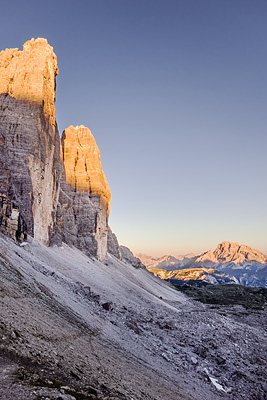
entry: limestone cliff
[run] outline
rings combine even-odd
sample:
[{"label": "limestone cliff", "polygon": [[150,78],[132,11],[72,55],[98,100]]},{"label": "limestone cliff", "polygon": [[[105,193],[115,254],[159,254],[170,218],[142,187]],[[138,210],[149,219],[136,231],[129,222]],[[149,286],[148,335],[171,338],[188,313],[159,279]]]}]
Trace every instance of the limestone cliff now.
[{"label": "limestone cliff", "polygon": [[138,269],[139,268],[146,269],[145,265],[142,263],[140,259],[134,256],[130,249],[125,246],[122,246],[122,244],[119,248],[121,254],[121,258],[122,260],[127,262],[133,266]]},{"label": "limestone cliff", "polygon": [[56,126],[54,101],[55,103],[55,92],[56,82],[55,78],[58,73],[57,58],[53,52],[53,48],[48,44],[46,39],[38,38],[26,42],[23,46],[23,51],[19,51],[17,48],[13,49],[8,49],[0,52],[0,93],[7,93],[18,100],[24,100],[31,104],[39,105],[43,107],[44,116],[48,119],[52,126]]},{"label": "limestone cliff", "polygon": [[100,158],[100,152],[93,136],[89,129],[82,125],[75,127],[71,126],[64,130],[62,137],[62,151],[67,183],[71,185],[77,192],[85,192],[100,197],[104,207],[107,209],[108,215],[110,208],[111,192],[105,175],[102,169]]},{"label": "limestone cliff", "polygon": [[100,158],[100,153],[94,138],[89,129],[83,126],[75,127],[71,126],[63,132],[61,141],[62,143],[62,155],[65,171],[65,175],[61,183],[60,203],[61,207],[64,228],[63,233],[63,240],[83,250],[90,255],[96,256],[101,260],[105,259],[107,252],[108,217],[110,206],[111,194],[107,180],[102,169]]},{"label": "limestone cliff", "polygon": [[6,138],[0,127],[0,180],[1,184],[0,189],[0,230],[10,235],[14,240],[19,241],[23,241],[27,236],[27,231],[24,219],[19,211],[18,205],[14,199],[14,194],[12,191],[12,187],[10,184],[11,177],[10,172],[7,168],[7,159]]},{"label": "limestone cliff", "polygon": [[114,256],[118,259],[121,260],[122,257],[118,240],[115,234],[115,232],[114,234],[109,226],[108,229],[107,244],[108,252]]},{"label": "limestone cliff", "polygon": [[24,240],[28,234],[45,244],[60,244],[62,240],[68,244],[76,246],[87,254],[97,257],[101,260],[105,258],[107,253],[108,219],[111,195],[107,180],[102,169],[99,150],[89,129],[82,126],[75,128],[71,126],[64,131],[61,142],[58,132],[55,115],[55,99],[56,77],[58,72],[57,59],[46,39],[37,38],[24,43],[23,50],[10,49],[0,52],[0,176],[1,180],[0,193],[0,229],[19,241]]},{"label": "limestone cliff", "polygon": [[59,138],[56,126],[54,100],[55,102],[55,78],[58,72],[57,60],[52,48],[45,39],[32,39],[24,44],[22,52],[17,49],[7,49],[0,53],[0,125],[3,135],[7,158],[5,167],[9,172],[9,184],[1,187],[2,195],[5,195],[9,202],[14,201],[18,205],[19,214],[24,221],[28,232],[44,243],[49,245],[51,233],[54,229],[55,221],[55,214],[58,198],[59,167],[57,169],[59,149]]}]

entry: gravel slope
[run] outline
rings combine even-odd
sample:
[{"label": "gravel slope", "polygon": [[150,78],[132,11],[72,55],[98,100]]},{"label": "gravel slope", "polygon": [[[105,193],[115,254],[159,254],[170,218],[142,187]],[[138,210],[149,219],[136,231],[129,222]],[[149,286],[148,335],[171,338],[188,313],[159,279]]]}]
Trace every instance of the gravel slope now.
[{"label": "gravel slope", "polygon": [[0,235],[0,361],[0,376],[4,383],[0,388],[0,398],[7,399],[130,399],[139,400],[216,399],[264,399],[266,395],[265,381],[266,327],[266,310],[247,310],[241,306],[216,306],[204,305],[188,298],[144,270],[134,268],[110,256],[104,264],[89,258],[79,251],[68,246],[48,248],[31,239],[23,248],[16,245],[10,240]]}]

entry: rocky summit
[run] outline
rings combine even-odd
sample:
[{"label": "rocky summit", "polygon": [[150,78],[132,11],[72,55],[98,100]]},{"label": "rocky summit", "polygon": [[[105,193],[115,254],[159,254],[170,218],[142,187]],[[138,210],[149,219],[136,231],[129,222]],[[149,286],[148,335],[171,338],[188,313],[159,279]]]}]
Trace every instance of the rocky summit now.
[{"label": "rocky summit", "polygon": [[18,100],[26,101],[28,103],[41,106],[45,117],[50,121],[51,125],[55,127],[56,123],[54,101],[55,103],[55,96],[56,76],[58,73],[57,58],[53,51],[53,47],[48,44],[46,39],[38,38],[26,42],[23,46],[23,51],[19,51],[17,48],[13,49],[7,49],[0,52],[0,93],[6,93]]},{"label": "rocky summit", "polygon": [[267,256],[261,253],[260,251],[252,249],[250,246],[242,245],[237,244],[239,243],[233,243],[225,241],[218,245],[214,252],[210,251],[207,252],[197,258],[196,262],[207,262],[209,261],[215,263],[229,263],[238,264],[252,262],[257,262],[263,264],[267,263]]},{"label": "rocky summit", "polygon": [[[0,53],[0,175],[1,179],[0,198],[0,229],[18,241],[23,241],[29,234],[46,245],[61,244],[62,240],[70,245],[74,245],[89,255],[105,260],[107,253],[108,221],[111,193],[100,162],[100,153],[93,136],[88,128],[81,126],[75,128],[71,126],[64,131],[61,140],[58,131],[55,116],[56,77],[58,73],[57,58],[46,39],[38,38],[24,43],[22,52],[17,49],[6,49]],[[112,251],[119,252],[118,246]],[[116,247],[116,239],[111,245]]]},{"label": "rocky summit", "polygon": [[148,270],[156,275],[177,285],[181,285],[186,281],[187,284],[203,283],[218,284],[235,283],[253,287],[262,287],[267,288],[267,256],[257,250],[245,245],[224,241],[218,245],[214,251],[209,250],[198,256],[191,254],[184,256],[172,257],[174,256],[167,256],[155,258],[142,254],[137,255],[146,266]]},{"label": "rocky summit", "polygon": [[261,253],[260,251],[253,249],[249,246],[223,241],[225,242],[220,243],[214,251],[209,251],[196,258],[194,262],[191,266],[209,268],[214,268],[219,271],[227,274],[237,279],[238,283],[247,286],[255,286],[267,288],[267,256]]},{"label": "rocky summit", "polygon": [[82,125],[75,127],[71,126],[64,130],[62,137],[62,144],[63,160],[66,173],[66,182],[72,186],[76,191],[89,193],[98,196],[109,214],[111,195],[110,189],[105,175],[102,169],[99,150],[94,138],[90,130]]},{"label": "rocky summit", "polygon": [[62,146],[63,175],[61,180],[58,212],[61,216],[62,226],[60,230],[62,239],[66,243],[71,244],[89,254],[95,255],[101,260],[105,259],[107,254],[108,238],[108,218],[110,207],[111,194],[109,186],[101,165],[100,157],[100,153],[94,138],[89,129],[83,126],[75,127],[71,126],[64,130],[61,140]]}]

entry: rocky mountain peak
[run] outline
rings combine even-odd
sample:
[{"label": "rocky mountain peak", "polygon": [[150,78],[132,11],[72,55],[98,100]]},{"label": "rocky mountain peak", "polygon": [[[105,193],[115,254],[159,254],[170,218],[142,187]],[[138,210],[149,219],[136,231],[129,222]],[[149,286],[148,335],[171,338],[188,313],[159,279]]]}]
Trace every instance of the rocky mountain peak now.
[{"label": "rocky mountain peak", "polygon": [[168,268],[168,270],[176,269],[183,266],[190,260],[194,257],[194,254],[192,253],[185,255],[171,256],[173,255],[165,255],[161,257],[152,257],[148,255],[140,253],[136,255],[142,262],[142,263],[148,267],[153,268]]},{"label": "rocky mountain peak", "polygon": [[57,58],[53,51],[53,47],[48,44],[46,39],[38,38],[26,42],[23,46],[23,51],[19,51],[17,48],[13,49],[7,49],[0,52],[0,93],[6,93],[18,100],[22,100],[43,107],[44,117],[55,127],[56,122],[55,117],[55,109],[54,105],[55,99],[56,76],[58,73]]},{"label": "rocky mountain peak", "polygon": [[38,37],[38,38],[35,39],[33,38],[23,44],[23,50],[27,51],[31,51],[33,48],[37,48],[37,47],[42,49],[42,53],[43,51],[43,49],[47,49],[53,52],[53,47],[49,45],[47,39]]},{"label": "rocky mountain peak", "polygon": [[[82,125],[65,129],[61,141],[57,128],[55,113],[55,99],[56,77],[58,71],[57,58],[46,39],[38,38],[27,41],[23,46],[23,50],[9,49],[0,52],[0,176],[1,180],[0,195],[0,230],[8,234],[18,241],[24,241],[28,234],[46,245],[66,243],[76,247],[88,254],[101,260],[106,259],[108,247],[108,222],[111,194],[107,180],[102,169],[99,150],[93,136],[88,128]],[[114,234],[110,235],[109,243],[114,254],[120,255],[119,247]]]},{"label": "rocky mountain peak", "polygon": [[213,253],[218,262],[232,262],[236,264],[241,263],[247,261],[256,261],[260,263],[267,263],[267,257],[259,251],[253,249],[249,246],[245,245],[239,245],[238,243],[225,241],[219,244]]},{"label": "rocky mountain peak", "polygon": [[[160,258],[156,258],[143,254],[137,254],[141,261],[146,265],[147,269],[163,279],[171,279],[176,285],[178,281],[186,281],[185,276],[189,277],[193,273],[202,269],[209,269],[214,271],[203,275],[205,281],[213,284],[228,283],[237,283],[248,286],[252,286],[267,287],[267,256],[258,251],[253,249],[249,246],[243,245],[226,241],[218,245],[214,251],[209,250],[198,256],[194,256],[194,254],[189,254],[185,256],[164,256]],[[202,278],[196,276],[193,280],[202,280]],[[186,269],[191,274],[183,275]]]},{"label": "rocky mountain peak", "polygon": [[204,253],[199,257],[197,258],[196,262],[204,262],[209,261],[215,263],[228,263],[241,264],[245,262],[254,261],[262,264],[267,263],[267,256],[257,250],[253,249],[249,246],[245,245],[240,245],[234,242],[223,241],[216,247],[215,251],[209,251]]},{"label": "rocky mountain peak", "polygon": [[70,126],[63,131],[62,140],[63,158],[66,176],[66,182],[72,186],[76,191],[83,192],[87,192],[91,194],[99,196],[109,213],[110,206],[111,194],[107,179],[102,169],[100,158],[100,152],[91,131],[86,126],[80,125],[82,126]]},{"label": "rocky mountain peak", "polygon": [[[226,252],[233,253],[238,252],[240,247],[241,247],[238,243],[234,242],[224,241],[222,243],[218,244],[218,245],[215,251],[220,252]],[[252,249],[248,246],[242,245],[242,247],[244,247],[248,249]]]}]

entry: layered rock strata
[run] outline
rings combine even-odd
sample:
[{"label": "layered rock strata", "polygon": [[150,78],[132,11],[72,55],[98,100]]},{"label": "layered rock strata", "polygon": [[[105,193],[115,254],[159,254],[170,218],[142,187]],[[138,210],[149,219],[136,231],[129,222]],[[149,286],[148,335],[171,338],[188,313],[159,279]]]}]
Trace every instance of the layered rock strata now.
[{"label": "layered rock strata", "polygon": [[103,171],[100,159],[100,152],[91,131],[82,125],[80,126],[71,126],[64,130],[61,141],[62,141],[62,154],[66,176],[66,183],[72,186],[76,192],[83,192],[92,194],[98,196],[106,209],[108,214],[110,209],[111,192],[105,175]]},{"label": "layered rock strata", "polygon": [[65,171],[61,184],[60,202],[64,227],[63,234],[63,240],[85,251],[87,254],[95,256],[102,260],[106,257],[107,251],[108,219],[110,206],[111,194],[107,180],[103,171],[100,159],[100,153],[94,138],[89,129],[82,125],[75,127],[71,126],[64,131],[61,139],[62,145],[62,155]]},{"label": "layered rock strata", "polygon": [[0,127],[0,180],[1,184],[0,189],[0,230],[5,233],[11,236],[14,240],[18,241],[22,241],[27,238],[27,234],[26,225],[24,220],[20,212],[17,204],[14,199],[14,195],[10,177],[10,172],[7,168],[7,159],[6,138]]},{"label": "layered rock strata", "polygon": [[9,183],[1,187],[2,194],[8,199],[16,203],[20,217],[24,220],[27,232],[43,243],[48,244],[56,222],[55,217],[59,191],[59,167],[57,169],[59,149],[59,137],[56,126],[54,100],[55,102],[55,79],[58,72],[57,60],[52,48],[45,39],[32,39],[24,44],[22,52],[17,49],[8,49],[0,53],[0,124],[5,143],[6,163],[2,169],[9,170]]},{"label": "layered rock strata", "polygon": [[0,174],[1,181],[0,194],[0,229],[19,241],[24,240],[28,234],[47,245],[60,244],[62,240],[101,260],[105,258],[107,253],[108,219],[111,195],[107,180],[102,169],[99,150],[89,128],[71,126],[64,131],[61,143],[58,132],[55,115],[55,99],[56,77],[58,72],[57,59],[52,48],[45,39],[38,39],[25,42],[22,50],[10,49],[0,52]]}]

